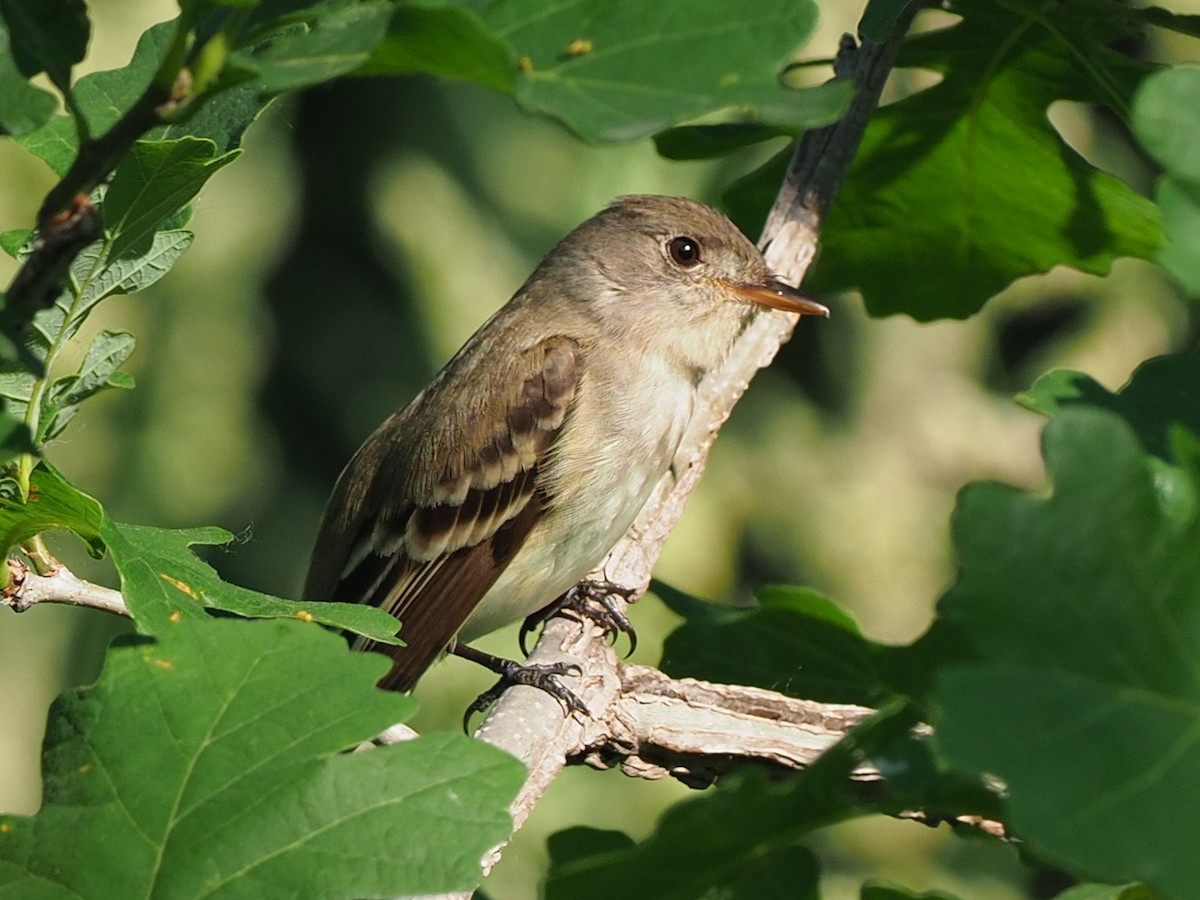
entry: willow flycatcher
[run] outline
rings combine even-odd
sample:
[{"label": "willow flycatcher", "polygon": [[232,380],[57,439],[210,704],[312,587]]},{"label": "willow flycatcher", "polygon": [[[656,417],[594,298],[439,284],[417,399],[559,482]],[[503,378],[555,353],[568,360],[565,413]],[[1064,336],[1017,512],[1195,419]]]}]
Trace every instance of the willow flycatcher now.
[{"label": "willow flycatcher", "polygon": [[758,250],[723,213],[684,198],[628,195],[579,226],[548,253],[515,296],[483,325],[421,393],[372,433],[342,472],[324,515],[304,593],[307,599],[372,603],[398,617],[405,646],[387,647],[359,637],[355,647],[390,652],[395,663],[379,685],[407,691],[442,652],[538,611],[575,585],[598,564],[635,519],[677,452],[704,376],[721,365],[736,338],[763,307],[828,316],[828,310],[774,278]]}]

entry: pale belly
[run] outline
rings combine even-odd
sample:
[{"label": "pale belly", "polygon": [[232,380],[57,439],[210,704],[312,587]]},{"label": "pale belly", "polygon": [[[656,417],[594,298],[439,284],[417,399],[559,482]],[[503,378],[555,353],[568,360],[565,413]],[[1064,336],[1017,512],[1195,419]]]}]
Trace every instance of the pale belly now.
[{"label": "pale belly", "polygon": [[555,505],[532,531],[516,557],[465,622],[458,639],[465,642],[531,615],[552,602],[594,569],[631,526],[658,482],[670,467],[691,412],[690,391],[684,394],[669,416],[653,431],[631,425],[622,432],[607,434],[613,446],[573,446],[568,442],[559,449],[573,460],[567,471],[582,473],[577,478],[559,480]]}]

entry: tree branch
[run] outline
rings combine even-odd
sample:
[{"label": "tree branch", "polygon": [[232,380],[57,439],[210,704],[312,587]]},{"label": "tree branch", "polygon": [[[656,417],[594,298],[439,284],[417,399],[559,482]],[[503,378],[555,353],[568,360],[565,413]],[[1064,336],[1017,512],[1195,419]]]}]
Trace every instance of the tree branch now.
[{"label": "tree branch", "polygon": [[[593,622],[557,617],[549,621],[530,659],[530,663],[569,662],[581,667],[583,675],[562,680],[588,706],[588,717],[566,716],[560,703],[543,691],[520,685],[507,690],[475,736],[519,758],[529,770],[526,782],[510,809],[516,831],[524,822],[546,789],[566,764],[578,760],[604,769],[619,764],[627,774],[650,778],[672,775],[694,785],[711,782],[718,774],[756,763],[800,769],[838,740],[871,711],[862,707],[799,700],[756,688],[710,684],[690,679],[675,680],[652,668],[619,664],[603,630]],[[486,874],[500,858],[501,847],[483,861]]]},{"label": "tree branch", "polygon": [[[619,692],[603,717],[585,724],[583,750],[571,755],[599,769],[619,765],[627,775],[645,778],[675,777],[692,786],[706,786],[723,774],[745,768],[748,762],[793,769],[804,767],[873,712],[865,707],[801,700],[759,688],[718,684],[691,679],[674,680],[655,668],[619,664]],[[867,766],[855,774],[875,781],[880,775]]]},{"label": "tree branch", "polygon": [[7,561],[9,572],[9,583],[0,593],[0,604],[6,605],[18,612],[24,612],[37,603],[60,603],[95,608],[129,617],[129,612],[121,592],[82,580],[60,563],[55,566],[46,574],[37,574],[25,562],[10,557]]},{"label": "tree branch", "polygon": [[[696,763],[694,750],[710,750],[725,732],[715,728],[693,743],[705,726],[691,719],[694,708],[676,692],[690,693],[683,683],[659,684],[653,702],[625,692],[628,677],[645,678],[646,671],[620,666],[601,630],[560,616],[548,622],[529,662],[563,662],[578,664],[583,674],[563,682],[581,698],[592,714],[590,723],[566,715],[556,700],[527,686],[508,689],[475,734],[514,755],[529,767],[529,777],[511,810],[518,829],[558,771],[576,757],[600,761],[628,740],[638,748],[622,765],[625,769],[660,774],[681,767],[703,779],[713,774],[711,759]],[[853,81],[857,89],[848,111],[836,124],[806,133],[797,147],[759,243],[769,266],[784,280],[798,285],[815,255],[820,227],[852,160],[918,5],[913,3],[900,16],[890,40],[880,45],[866,40],[860,48],[849,35],[843,38],[835,66],[835,78]],[[714,439],[756,372],[769,364],[795,327],[797,316],[769,310],[759,315],[738,341],[725,366],[702,382],[700,402],[673,464],[630,532],[616,545],[592,577],[614,583],[640,597],[649,585],[652,569],[704,469]],[[768,735],[759,730],[763,722],[752,720],[753,740],[767,759],[803,763],[811,758],[781,732]],[[687,708],[689,724],[668,729],[679,742],[666,747],[647,739],[664,733],[650,728],[651,711],[670,716]],[[857,719],[847,713],[837,726],[816,735],[814,754],[838,739]],[[708,722],[740,727],[745,723],[719,705],[704,712]],[[771,705],[799,703],[774,694]],[[499,857],[499,847],[485,863],[486,873]],[[755,754],[739,743],[747,757]]]}]

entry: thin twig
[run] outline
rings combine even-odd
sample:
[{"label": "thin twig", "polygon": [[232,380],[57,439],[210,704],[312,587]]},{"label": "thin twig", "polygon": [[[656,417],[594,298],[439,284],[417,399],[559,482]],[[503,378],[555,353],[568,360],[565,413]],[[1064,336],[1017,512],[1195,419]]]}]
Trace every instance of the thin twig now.
[{"label": "thin twig", "polygon": [[9,572],[9,584],[0,594],[0,604],[6,605],[18,612],[23,612],[39,603],[57,603],[95,608],[125,616],[130,616],[122,594],[118,591],[82,580],[60,563],[51,570],[43,574],[38,574],[21,560],[10,557],[7,561]]}]

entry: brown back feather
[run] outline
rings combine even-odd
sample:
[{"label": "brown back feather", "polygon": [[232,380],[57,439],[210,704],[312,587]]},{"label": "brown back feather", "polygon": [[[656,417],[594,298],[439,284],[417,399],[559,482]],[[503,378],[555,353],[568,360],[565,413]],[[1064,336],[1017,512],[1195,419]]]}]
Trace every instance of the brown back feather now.
[{"label": "brown back feather", "polygon": [[[372,603],[391,612],[402,622],[403,647],[390,647],[359,638],[354,646],[392,653],[395,665],[379,685],[406,691],[451,643],[462,625],[518,552],[550,499],[538,485],[542,467],[570,412],[584,368],[577,343],[556,335],[525,351],[519,364],[526,372],[493,432],[475,447],[462,447],[453,455],[467,464],[436,475],[411,470],[429,456],[428,449],[436,434],[412,434],[416,417],[412,407],[388,422],[367,441],[341,475],[319,534],[305,593],[308,598]],[[416,494],[415,483],[436,482],[443,500]],[[436,425],[441,419],[425,415],[418,420]],[[435,393],[414,402],[438,403]]]}]

